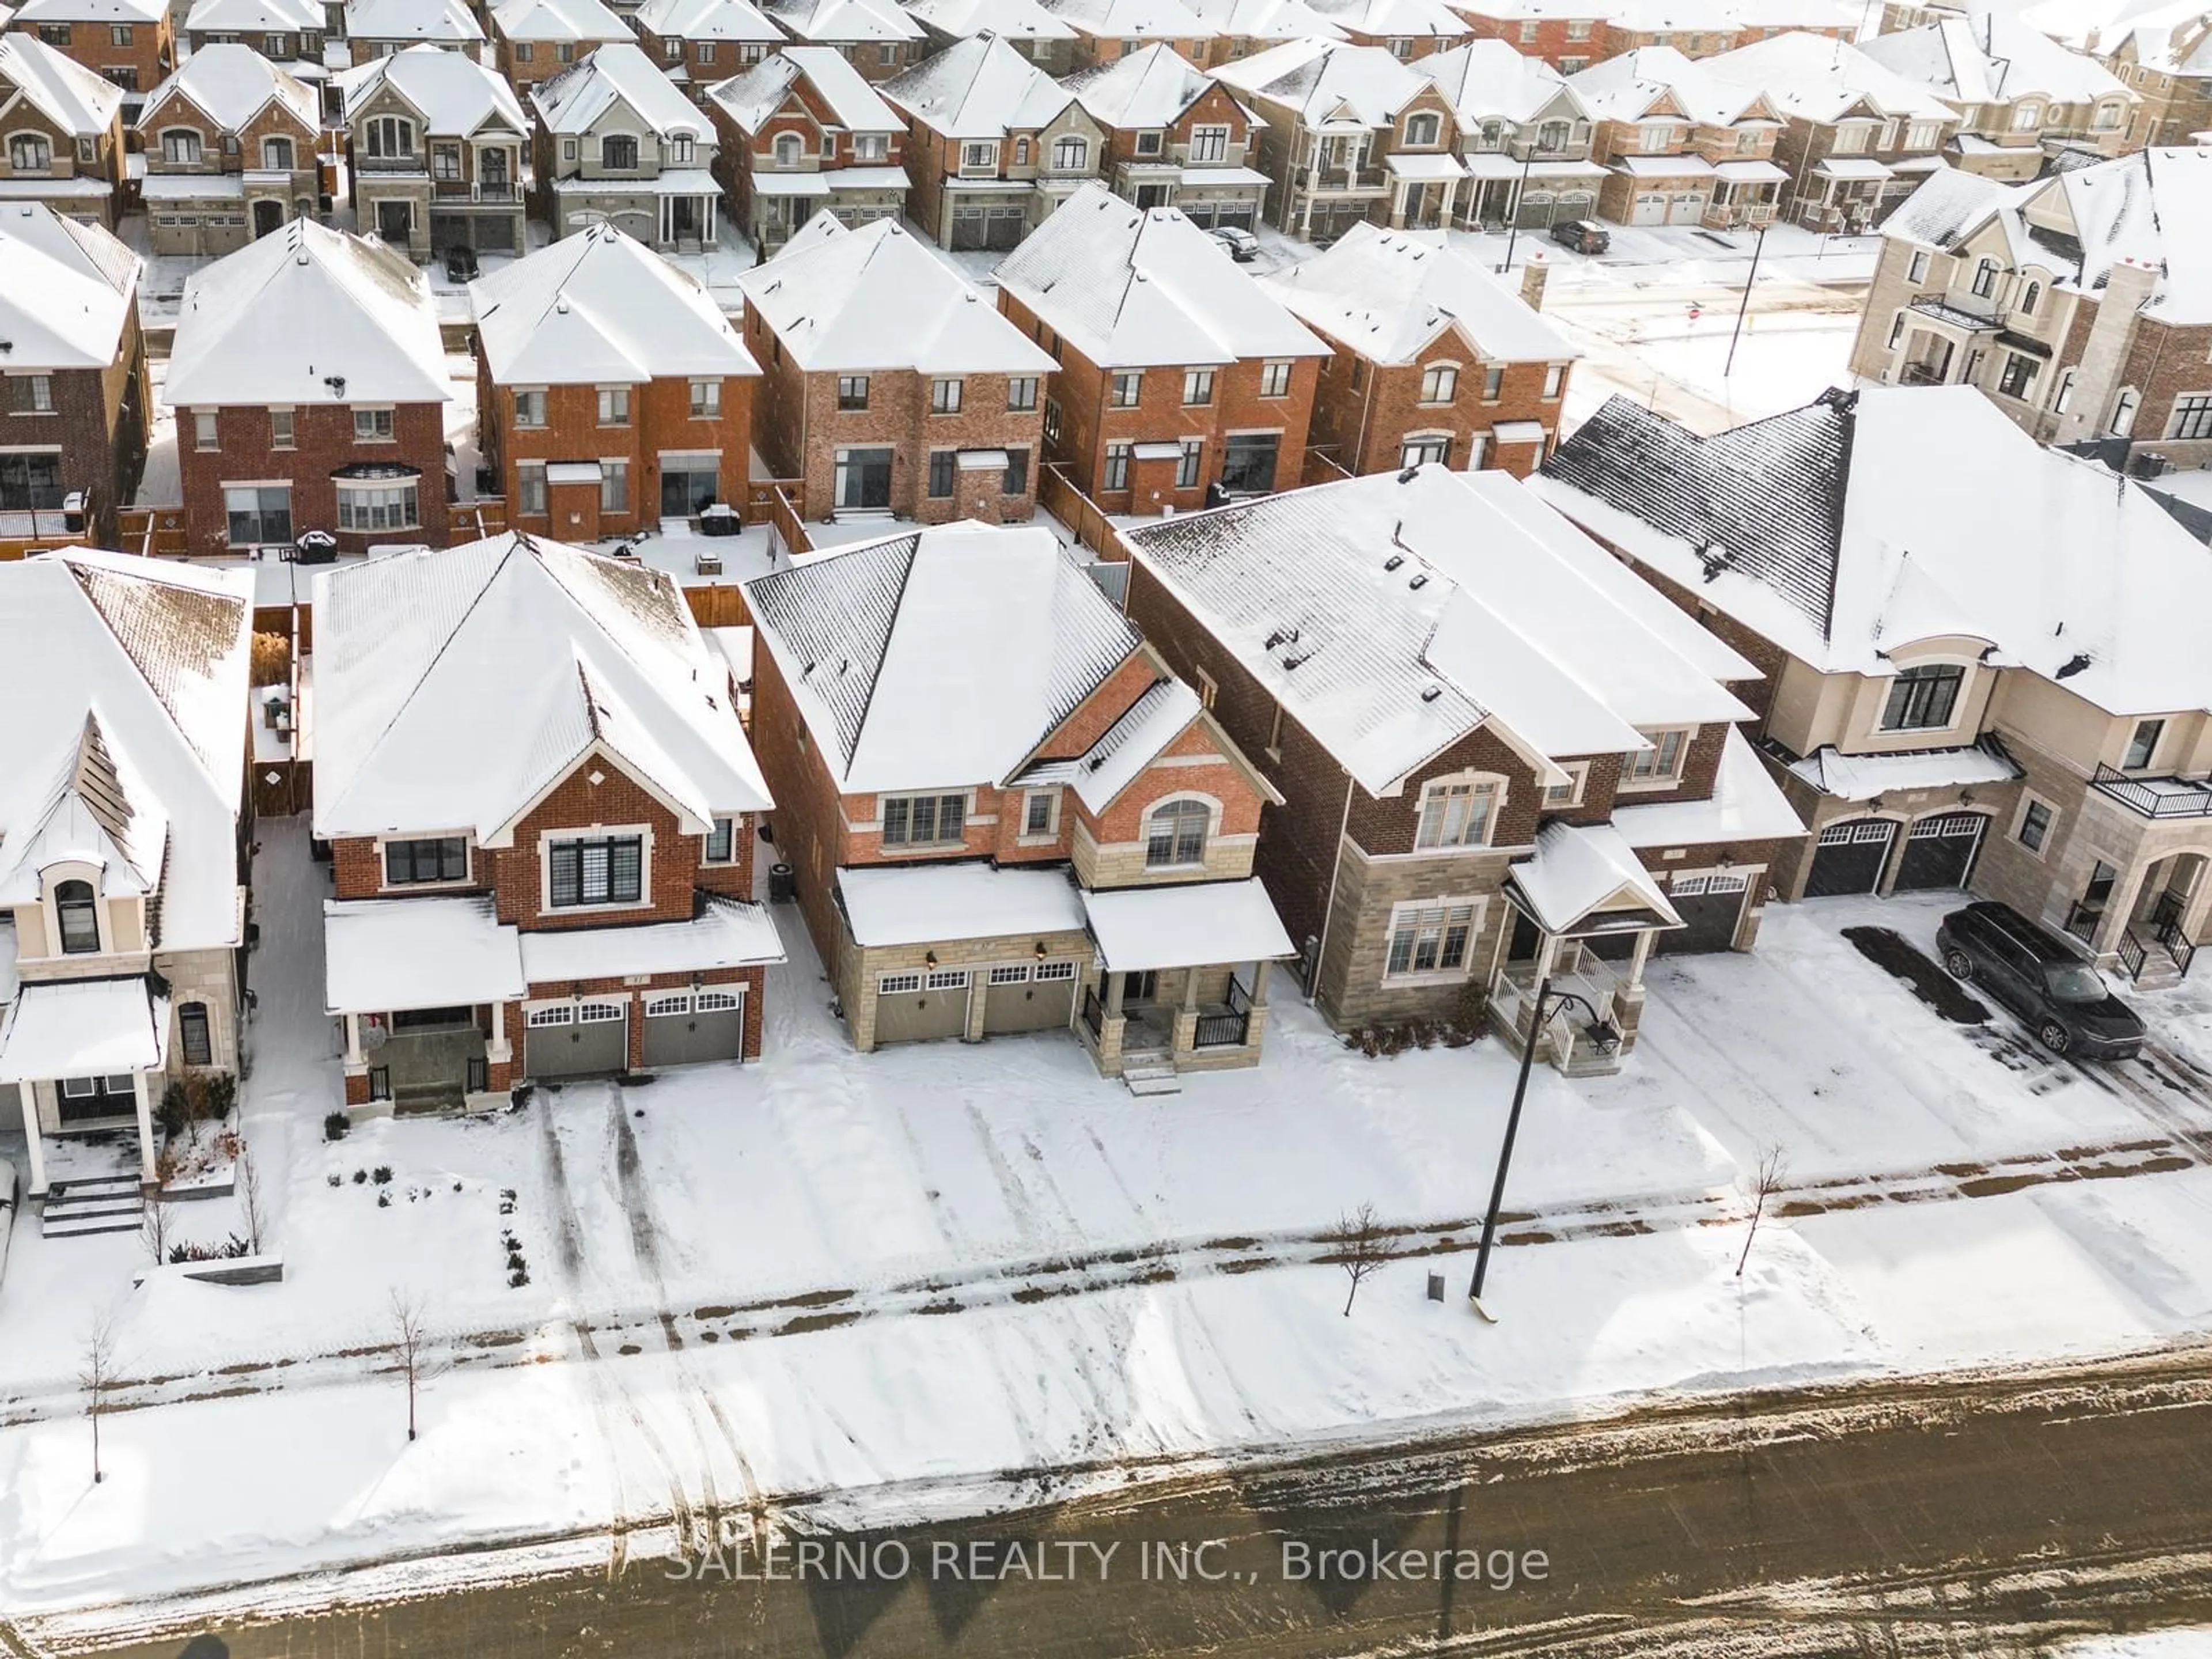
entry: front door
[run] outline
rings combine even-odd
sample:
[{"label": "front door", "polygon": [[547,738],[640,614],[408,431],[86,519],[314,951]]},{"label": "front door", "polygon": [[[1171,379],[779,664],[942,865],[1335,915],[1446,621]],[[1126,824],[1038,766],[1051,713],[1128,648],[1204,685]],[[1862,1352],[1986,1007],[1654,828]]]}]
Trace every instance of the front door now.
[{"label": "front door", "polygon": [[672,198],[671,204],[671,230],[673,239],[696,240],[702,236],[702,218],[698,198],[678,196]]},{"label": "front door", "polygon": [[2114,866],[2100,860],[2095,863],[2081,898],[2075,903],[2066,921],[2067,931],[2085,940],[2093,940],[2110,901],[2119,874]]},{"label": "front door", "polygon": [[284,222],[284,208],[282,203],[267,199],[259,199],[253,204],[253,234],[257,239],[277,230]]},{"label": "front door", "polygon": [[834,481],[834,505],[838,510],[877,511],[890,509],[893,451],[889,447],[847,449],[836,453]]},{"label": "front door", "polygon": [[1136,186],[1136,205],[1140,209],[1150,209],[1167,205],[1167,188],[1164,185],[1147,184]]},{"label": "front door", "polygon": [[383,240],[394,246],[405,246],[410,238],[412,219],[412,204],[404,201],[383,201],[377,204],[376,216],[377,233]]}]

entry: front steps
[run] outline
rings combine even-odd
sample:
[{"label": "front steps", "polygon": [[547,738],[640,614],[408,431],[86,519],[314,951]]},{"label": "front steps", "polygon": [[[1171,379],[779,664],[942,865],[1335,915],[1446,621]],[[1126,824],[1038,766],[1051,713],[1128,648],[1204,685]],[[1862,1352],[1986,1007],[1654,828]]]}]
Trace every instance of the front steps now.
[{"label": "front steps", "polygon": [[54,1238],[138,1231],[143,1224],[144,1200],[140,1184],[136,1176],[111,1176],[74,1181],[53,1186],[42,1201],[41,1234],[46,1238]]},{"label": "front steps", "polygon": [[1132,1060],[1126,1057],[1120,1074],[1133,1096],[1144,1097],[1176,1094],[1181,1092],[1180,1074],[1168,1060],[1146,1058]]}]

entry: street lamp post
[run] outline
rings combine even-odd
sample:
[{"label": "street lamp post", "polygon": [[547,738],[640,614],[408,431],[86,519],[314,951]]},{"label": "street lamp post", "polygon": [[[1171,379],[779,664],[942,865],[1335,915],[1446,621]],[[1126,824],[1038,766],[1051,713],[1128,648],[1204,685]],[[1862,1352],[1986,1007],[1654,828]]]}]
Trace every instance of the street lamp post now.
[{"label": "street lamp post", "polygon": [[1510,274],[1517,238],[1518,221],[1530,173],[1536,144],[1533,140],[1522,142],[1522,171],[1518,187],[1511,204],[1509,222],[1509,241],[1504,262],[1498,269],[1498,275]]},{"label": "street lamp post", "polygon": [[1768,226],[1762,224],[1758,229],[1753,254],[1751,260],[1724,368],[1723,379],[1732,376],[1733,362],[1741,335]]},{"label": "street lamp post", "polygon": [[1537,990],[1528,1034],[1523,1042],[1517,1078],[1468,1298],[1482,1317],[1494,1323],[1496,1317],[1482,1304],[1481,1297],[1537,1042],[1547,1017],[1547,1003],[1556,1000],[1558,1006],[1577,1005],[1589,1016],[1591,1036],[1601,1053],[1619,1047],[1619,1033],[1586,999],[1573,992],[1553,993],[1550,976],[1547,975]]}]

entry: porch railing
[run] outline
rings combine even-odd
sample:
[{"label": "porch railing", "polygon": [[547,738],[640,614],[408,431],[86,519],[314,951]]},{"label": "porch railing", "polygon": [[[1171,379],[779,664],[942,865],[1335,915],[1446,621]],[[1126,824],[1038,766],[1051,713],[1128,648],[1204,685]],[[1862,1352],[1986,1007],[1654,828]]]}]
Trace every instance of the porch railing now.
[{"label": "porch railing", "polygon": [[2123,929],[2116,946],[2120,961],[2128,972],[2131,980],[2140,980],[2148,951],[2144,942],[2131,927]]},{"label": "porch railing", "polygon": [[1085,987],[1082,1012],[1083,1020],[1095,1039],[1103,1037],[1103,1009],[1094,988]]},{"label": "porch railing", "polygon": [[1229,988],[1224,1010],[1200,1014],[1196,1021],[1193,1046],[1201,1048],[1243,1045],[1249,1038],[1249,1002],[1232,977]]},{"label": "porch railing", "polygon": [[2166,950],[2175,963],[2181,976],[2187,976],[2197,945],[2187,938],[2182,925],[2182,903],[2172,893],[2160,896],[2149,917],[2154,940]]},{"label": "porch railing", "polygon": [[465,1089],[470,1093],[484,1092],[489,1087],[489,1073],[488,1060],[483,1057],[471,1057],[466,1060]]},{"label": "porch railing", "polygon": [[2093,787],[2142,816],[2154,818],[2212,817],[2212,783],[2174,777],[2137,779],[2100,762],[2092,777]]}]

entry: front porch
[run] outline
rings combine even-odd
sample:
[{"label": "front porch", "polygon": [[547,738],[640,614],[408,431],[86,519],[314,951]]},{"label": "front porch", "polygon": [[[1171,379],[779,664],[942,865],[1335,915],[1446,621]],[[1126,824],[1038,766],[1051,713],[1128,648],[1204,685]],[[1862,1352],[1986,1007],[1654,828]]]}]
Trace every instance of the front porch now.
[{"label": "front porch", "polygon": [[61,1148],[78,1140],[120,1148],[99,1158],[104,1175],[133,1176],[141,1190],[150,1191],[159,1183],[153,1106],[167,1065],[169,1000],[147,975],[100,980],[27,982],[20,987],[0,1032],[0,1089],[12,1089],[20,1110],[27,1146],[27,1196],[42,1200],[85,1155]]},{"label": "front porch", "polygon": [[507,1012],[527,991],[516,929],[501,924],[489,898],[455,897],[325,902],[325,1011],[343,1024],[345,1103],[351,1108],[385,1104],[396,1112],[436,1112],[504,1104],[516,1074]]}]

